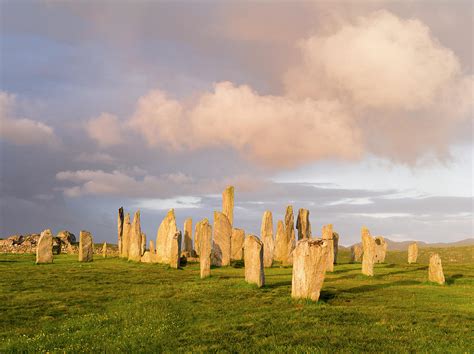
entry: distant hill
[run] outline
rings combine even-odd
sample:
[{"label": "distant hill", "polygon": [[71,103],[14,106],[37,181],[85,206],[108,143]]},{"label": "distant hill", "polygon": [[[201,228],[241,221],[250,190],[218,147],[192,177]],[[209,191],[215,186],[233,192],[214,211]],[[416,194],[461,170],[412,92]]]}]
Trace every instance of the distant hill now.
[{"label": "distant hill", "polygon": [[393,251],[405,251],[408,249],[408,245],[414,242],[418,243],[419,248],[427,248],[425,247],[437,248],[454,247],[473,246],[474,244],[474,238],[469,238],[462,240],[454,242],[446,243],[428,243],[421,241],[404,241],[396,242],[398,241],[393,241],[387,238],[384,238],[388,245],[388,250]]}]

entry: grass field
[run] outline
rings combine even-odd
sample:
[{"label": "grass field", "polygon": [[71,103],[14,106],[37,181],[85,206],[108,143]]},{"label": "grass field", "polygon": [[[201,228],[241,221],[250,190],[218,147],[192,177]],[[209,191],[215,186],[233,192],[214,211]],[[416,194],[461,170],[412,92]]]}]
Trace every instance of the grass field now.
[{"label": "grass field", "polygon": [[474,247],[435,250],[441,254],[448,285],[443,286],[427,283],[427,262],[430,250],[422,248],[419,264],[407,265],[405,252],[388,252],[387,263],[376,265],[375,276],[370,278],[360,274],[360,264],[348,264],[348,251],[342,252],[334,273],[327,274],[319,303],[291,300],[291,268],[276,267],[266,270],[266,287],[259,289],[243,282],[244,269],[229,267],[212,270],[212,278],[199,280],[199,264],[190,264],[177,271],[157,264],[135,264],[116,258],[95,258],[93,263],[79,264],[74,256],[60,255],[52,265],[34,265],[34,255],[0,255],[0,352],[19,351],[110,351],[148,352],[153,351],[288,351],[403,352],[412,351],[435,352],[474,352]]}]

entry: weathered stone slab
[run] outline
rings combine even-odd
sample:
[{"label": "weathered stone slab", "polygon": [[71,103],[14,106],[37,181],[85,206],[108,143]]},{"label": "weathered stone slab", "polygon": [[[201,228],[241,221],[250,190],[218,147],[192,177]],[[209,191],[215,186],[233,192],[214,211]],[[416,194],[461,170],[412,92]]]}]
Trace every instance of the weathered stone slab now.
[{"label": "weathered stone slab", "polygon": [[124,219],[124,212],[123,207],[120,207],[118,210],[117,226],[118,228],[118,248],[119,254],[121,257],[122,253],[122,239],[123,235]]},{"label": "weathered stone slab", "polygon": [[89,262],[93,261],[93,238],[91,233],[87,231],[83,230],[81,232],[80,230],[79,247],[79,262]]},{"label": "weathered stone slab", "polygon": [[137,211],[134,216],[133,221],[131,227],[129,245],[128,260],[138,262],[140,262],[141,258],[141,250],[142,236],[140,222],[140,211]]},{"label": "weathered stone slab", "polygon": [[192,218],[187,218],[184,223],[184,247],[183,251],[185,252],[189,252],[191,254],[193,250],[193,246],[192,241],[193,241],[192,228]]},{"label": "weathered stone slab", "polygon": [[337,264],[338,249],[339,241],[339,234],[337,232],[333,232],[333,239],[334,257],[334,264]]},{"label": "weathered stone slab", "polygon": [[49,263],[53,263],[53,237],[52,233],[50,229],[47,229],[42,232],[37,244],[36,251],[36,264]]},{"label": "weathered stone slab", "polygon": [[128,258],[129,251],[130,237],[131,230],[130,215],[128,212],[125,216],[124,221],[123,227],[122,242],[122,253],[120,257],[129,259]]},{"label": "weathered stone slab", "polygon": [[211,259],[212,245],[212,229],[207,217],[196,224],[195,232],[195,236],[199,241],[199,247],[200,253],[199,257],[200,267],[200,277],[205,278],[210,276]]},{"label": "weathered stone slab", "polygon": [[170,257],[170,261],[169,263],[170,267],[178,269],[180,266],[181,245],[182,239],[182,235],[181,231],[177,231],[173,237],[171,242]]},{"label": "weathered stone slab", "polygon": [[255,284],[259,287],[263,286],[265,282],[264,271],[264,246],[263,242],[254,235],[249,235],[245,238],[244,247],[245,278],[247,283]]},{"label": "weathered stone slab", "polygon": [[228,220],[232,228],[233,222],[234,198],[234,188],[233,186],[229,186],[223,191],[222,196],[222,213],[227,216]]},{"label": "weathered stone slab", "polygon": [[327,240],[319,240],[303,239],[298,242],[293,255],[292,291],[292,297],[297,299],[301,298],[308,299],[315,301],[319,299],[321,289],[324,281],[327,265],[327,257],[329,253]]},{"label": "weathered stone slab", "polygon": [[379,236],[375,237],[375,257],[374,259],[375,263],[383,263],[385,260],[386,255],[387,247],[388,246],[385,240],[382,236]]},{"label": "weathered stone slab", "polygon": [[327,267],[326,271],[333,272],[334,270],[334,250],[333,233],[334,235],[333,229],[333,225],[331,224],[327,224],[329,225],[324,225],[322,229],[322,239],[327,241],[328,253],[328,254],[326,258],[327,262]]},{"label": "weathered stone slab", "polygon": [[416,242],[412,243],[408,246],[408,263],[410,264],[415,263],[417,262],[418,252],[418,246]]},{"label": "weathered stone slab", "polygon": [[444,275],[440,256],[436,253],[435,253],[430,256],[429,271],[429,281],[437,283],[441,285],[445,283],[445,279]]},{"label": "weathered stone slab", "polygon": [[105,241],[102,247],[102,254],[103,258],[106,258],[107,256],[107,244]]},{"label": "weathered stone slab", "polygon": [[263,243],[264,261],[264,267],[271,267],[273,263],[274,250],[275,244],[273,236],[273,226],[272,215],[271,211],[265,211],[262,218],[261,229],[261,239]]},{"label": "weathered stone slab", "polygon": [[245,231],[242,229],[237,228],[233,228],[232,230],[231,247],[231,260],[243,260],[243,252],[245,236]]},{"label": "weathered stone slab", "polygon": [[363,253],[363,249],[361,245],[353,245],[351,248],[351,261],[352,263],[357,262],[361,262]]},{"label": "weathered stone slab", "polygon": [[370,234],[369,230],[364,226],[361,231],[362,245],[363,249],[362,262],[362,273],[368,276],[372,276],[374,275],[373,271],[375,255],[375,241]]},{"label": "weathered stone slab", "polygon": [[175,218],[174,209],[170,209],[158,228],[156,242],[156,249],[157,261],[160,263],[170,264],[171,258],[171,249],[174,237],[178,231]]},{"label": "weathered stone slab", "polygon": [[297,220],[296,227],[298,231],[298,240],[304,239],[309,238],[307,239],[311,239],[311,226],[309,218],[309,210],[301,208],[302,209],[299,209]]},{"label": "weathered stone slab", "polygon": [[232,227],[227,216],[220,212],[216,211],[214,213],[214,222],[213,229],[214,235],[213,239],[214,245],[215,263],[212,263],[216,266],[226,266],[230,265],[231,243]]}]

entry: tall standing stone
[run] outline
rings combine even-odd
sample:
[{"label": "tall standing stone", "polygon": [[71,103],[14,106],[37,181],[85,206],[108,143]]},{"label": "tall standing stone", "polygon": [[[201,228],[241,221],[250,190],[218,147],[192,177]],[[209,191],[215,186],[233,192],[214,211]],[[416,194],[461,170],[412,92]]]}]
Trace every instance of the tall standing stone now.
[{"label": "tall standing stone", "polygon": [[273,230],[273,226],[272,215],[271,211],[265,211],[262,218],[261,229],[261,239],[263,243],[263,247],[264,257],[263,259],[264,267],[271,267],[273,262],[274,250],[275,244],[274,246]]},{"label": "tall standing stone", "polygon": [[334,251],[333,230],[333,225],[331,224],[327,224],[329,225],[324,225],[322,229],[322,239],[327,241],[328,253],[328,254],[326,258],[327,262],[327,267],[326,271],[333,272],[334,270]]},{"label": "tall standing stone", "polygon": [[222,213],[227,216],[231,226],[232,228],[233,222],[234,198],[234,188],[233,186],[229,186],[223,191],[222,196]]},{"label": "tall standing stone", "polygon": [[287,233],[285,233],[285,229],[283,221],[279,220],[277,224],[277,229],[275,241],[274,260],[282,263],[283,264],[288,264],[288,259],[289,251],[288,247],[291,241],[287,237]]},{"label": "tall standing stone", "polygon": [[232,230],[231,247],[231,260],[242,260],[243,258],[243,252],[245,236],[245,231],[242,229],[237,228],[233,228]]},{"label": "tall standing stone", "polygon": [[156,258],[159,263],[169,264],[171,260],[171,249],[174,237],[178,231],[175,218],[174,209],[170,209],[158,228],[156,242]]},{"label": "tall standing stone", "polygon": [[311,226],[309,218],[309,210],[301,208],[302,209],[299,209],[296,227],[298,231],[298,240],[304,239],[309,238],[307,239],[311,239]]},{"label": "tall standing stone", "polygon": [[382,236],[379,236],[375,237],[375,263],[383,263],[385,260],[386,255],[387,247],[388,246],[385,240]]},{"label": "tall standing stone", "polygon": [[53,263],[53,237],[52,233],[50,229],[45,229],[41,234],[39,239],[38,239],[36,251],[36,264],[47,263]]},{"label": "tall standing stone", "polygon": [[124,214],[123,207],[120,207],[118,210],[118,217],[117,221],[118,231],[118,246],[119,256],[123,255],[122,254],[122,239],[123,235],[124,219]]},{"label": "tall standing stone", "polygon": [[319,240],[303,239],[298,242],[294,251],[293,262],[292,285],[292,297],[297,299],[302,298],[317,301],[320,295],[320,291],[324,281],[327,265],[327,257],[329,253],[327,240]]},{"label": "tall standing stone", "polygon": [[232,227],[226,215],[220,212],[216,211],[214,213],[214,222],[213,229],[214,235],[213,239],[214,245],[214,253],[216,258],[215,263],[216,266],[226,266],[230,265],[231,243]]},{"label": "tall standing stone", "polygon": [[265,282],[264,271],[264,246],[263,242],[254,235],[249,235],[245,238],[244,247],[245,279],[247,283],[255,284],[259,287],[263,286]]},{"label": "tall standing stone", "polygon": [[140,222],[140,211],[137,211],[134,216],[131,227],[129,245],[128,260],[138,262],[140,262],[141,258],[141,252],[142,236]]},{"label": "tall standing stone", "polygon": [[211,259],[212,245],[212,229],[207,217],[196,224],[195,233],[195,237],[197,237],[199,241],[199,248],[200,252],[199,256],[200,266],[200,277],[205,278],[210,276]]},{"label": "tall standing stone", "polygon": [[352,263],[357,262],[361,262],[363,253],[363,249],[361,245],[356,244],[356,245],[351,246],[351,261]]},{"label": "tall standing stone", "polygon": [[337,264],[338,249],[339,239],[339,234],[337,232],[333,232],[333,239],[334,257],[334,264]]},{"label": "tall standing stone", "polygon": [[141,256],[145,253],[146,249],[146,244],[147,238],[145,233],[141,233],[141,239],[140,256]]},{"label": "tall standing stone", "polygon": [[444,275],[440,256],[436,253],[435,253],[430,256],[429,271],[429,280],[430,282],[434,282],[439,284],[443,284],[445,283],[445,279]]},{"label": "tall standing stone", "polygon": [[418,252],[418,246],[416,242],[412,243],[408,246],[408,263],[410,264],[415,263],[417,262]]},{"label": "tall standing stone", "polygon": [[107,244],[105,241],[102,247],[102,254],[103,258],[106,258],[107,256]]},{"label": "tall standing stone", "polygon": [[149,242],[149,248],[150,254],[155,255],[155,247],[154,242],[155,241],[151,240]]},{"label": "tall standing stone", "polygon": [[170,261],[169,263],[170,267],[178,269],[180,266],[180,260],[181,248],[182,236],[181,231],[177,231],[173,237],[171,242],[170,257]]},{"label": "tall standing stone", "polygon": [[293,209],[291,205],[289,205],[286,210],[285,217],[285,229],[286,237],[288,241],[288,254],[286,263],[288,264],[292,264],[292,253],[295,247],[295,235],[294,220]]},{"label": "tall standing stone", "polygon": [[366,227],[363,227],[361,231],[362,244],[363,248],[362,265],[362,274],[369,276],[374,276],[373,270],[375,257],[375,242],[369,231]]},{"label": "tall standing stone", "polygon": [[93,261],[93,238],[91,233],[87,231],[82,230],[81,232],[80,230],[79,249],[79,255],[78,260],[81,262],[89,262]]},{"label": "tall standing stone", "polygon": [[193,241],[192,234],[192,218],[187,218],[184,223],[184,247],[183,251],[189,253],[190,255],[193,249],[192,239]]},{"label": "tall standing stone", "polygon": [[130,238],[131,230],[130,215],[128,212],[125,216],[124,221],[123,231],[122,238],[122,252],[121,256],[128,259],[129,250]]}]

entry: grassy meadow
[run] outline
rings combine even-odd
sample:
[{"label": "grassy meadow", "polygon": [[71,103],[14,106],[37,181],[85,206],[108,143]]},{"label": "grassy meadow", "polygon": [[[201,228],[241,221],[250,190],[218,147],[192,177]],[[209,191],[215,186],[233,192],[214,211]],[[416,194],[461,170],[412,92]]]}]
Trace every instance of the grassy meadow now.
[{"label": "grassy meadow", "polygon": [[199,280],[199,264],[189,264],[178,270],[155,264],[136,264],[117,258],[96,257],[93,263],[78,263],[76,256],[59,255],[51,265],[34,265],[35,255],[0,254],[0,352],[23,351],[74,352],[82,351],[137,352],[163,351],[168,352],[232,351],[407,352],[474,352],[474,247],[435,249],[442,257],[447,286],[427,283],[429,249],[420,249],[419,264],[406,265],[406,252],[389,252],[385,263],[376,265],[373,279],[360,274],[360,264],[349,264],[349,251],[342,251],[334,273],[328,273],[318,303],[291,300],[291,268],[275,267],[266,270],[266,286],[259,289],[244,282],[244,268],[232,267],[213,269],[211,278]]}]

